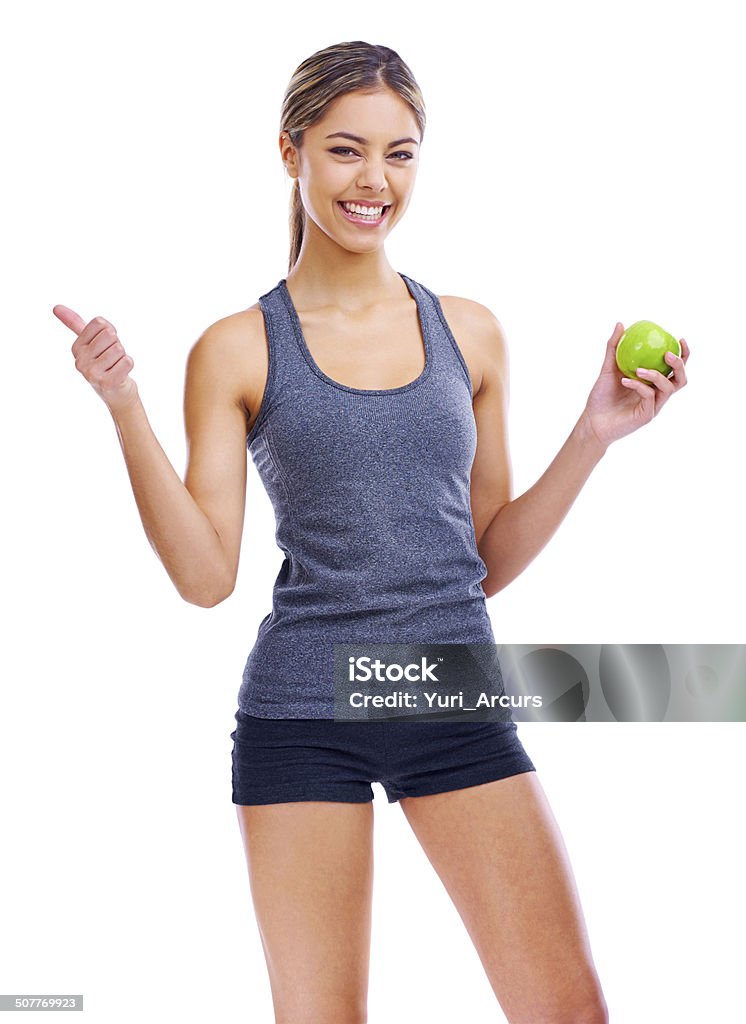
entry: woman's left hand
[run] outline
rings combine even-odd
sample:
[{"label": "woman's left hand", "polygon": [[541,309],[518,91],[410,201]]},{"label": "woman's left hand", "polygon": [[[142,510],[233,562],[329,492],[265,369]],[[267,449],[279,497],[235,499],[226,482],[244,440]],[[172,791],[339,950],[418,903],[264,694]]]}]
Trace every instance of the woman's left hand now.
[{"label": "woman's left hand", "polygon": [[685,339],[680,338],[681,356],[666,351],[664,358],[674,372],[670,379],[657,371],[640,369],[636,372],[648,382],[623,377],[616,363],[616,347],[625,328],[618,322],[608,342],[602,369],[588,397],[583,416],[604,448],[619,439],[651,421],[674,392],[678,391],[687,384],[685,365],[690,353]]}]

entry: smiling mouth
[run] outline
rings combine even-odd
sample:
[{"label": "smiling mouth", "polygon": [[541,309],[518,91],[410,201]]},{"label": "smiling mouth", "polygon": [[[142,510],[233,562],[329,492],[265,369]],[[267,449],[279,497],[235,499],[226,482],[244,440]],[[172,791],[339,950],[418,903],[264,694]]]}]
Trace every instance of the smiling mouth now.
[{"label": "smiling mouth", "polygon": [[[348,209],[340,200],[337,205],[338,205],[346,219],[354,223],[376,225],[382,223],[385,219],[392,204],[387,204],[379,208],[380,212],[376,215],[365,214],[357,213]],[[354,204],[358,206],[363,204]]]}]

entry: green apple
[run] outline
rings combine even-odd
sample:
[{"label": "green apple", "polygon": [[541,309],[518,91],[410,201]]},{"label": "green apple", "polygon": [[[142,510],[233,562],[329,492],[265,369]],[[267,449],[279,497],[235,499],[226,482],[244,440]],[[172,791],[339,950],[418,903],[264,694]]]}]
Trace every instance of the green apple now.
[{"label": "green apple", "polygon": [[639,379],[636,372],[639,367],[658,371],[665,376],[672,374],[674,369],[664,360],[665,351],[670,351],[679,356],[682,349],[678,340],[652,321],[642,320],[633,324],[623,332],[616,349],[616,363],[626,377]]}]

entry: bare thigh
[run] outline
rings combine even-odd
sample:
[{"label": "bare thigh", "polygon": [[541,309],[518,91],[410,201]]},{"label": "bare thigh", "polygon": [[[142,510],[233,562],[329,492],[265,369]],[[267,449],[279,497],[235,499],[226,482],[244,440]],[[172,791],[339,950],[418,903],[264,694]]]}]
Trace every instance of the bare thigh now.
[{"label": "bare thigh", "polygon": [[373,804],[326,801],[303,801],[264,805],[236,805],[245,851],[254,909],[267,964],[277,1024],[361,1024],[366,1020],[371,932],[373,864]]},{"label": "bare thigh", "polygon": [[606,1006],[593,961],[576,885],[563,840],[536,772],[527,772],[489,783],[429,796],[403,798],[399,802],[422,847],[456,906],[488,975],[493,990],[511,1024],[603,1024],[607,1019]]}]

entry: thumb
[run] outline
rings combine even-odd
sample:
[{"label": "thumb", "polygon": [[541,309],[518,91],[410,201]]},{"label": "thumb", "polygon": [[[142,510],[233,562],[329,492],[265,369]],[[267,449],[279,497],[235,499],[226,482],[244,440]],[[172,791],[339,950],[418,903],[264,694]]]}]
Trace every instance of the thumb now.
[{"label": "thumb", "polygon": [[61,322],[73,331],[76,335],[80,335],[87,323],[75,312],[71,309],[61,304],[58,304],[53,307],[53,312]]},{"label": "thumb", "polygon": [[616,349],[621,336],[624,332],[624,327],[622,323],[616,322],[613,332],[607,343],[604,361],[602,370],[609,370],[616,372],[617,368],[616,359]]}]

